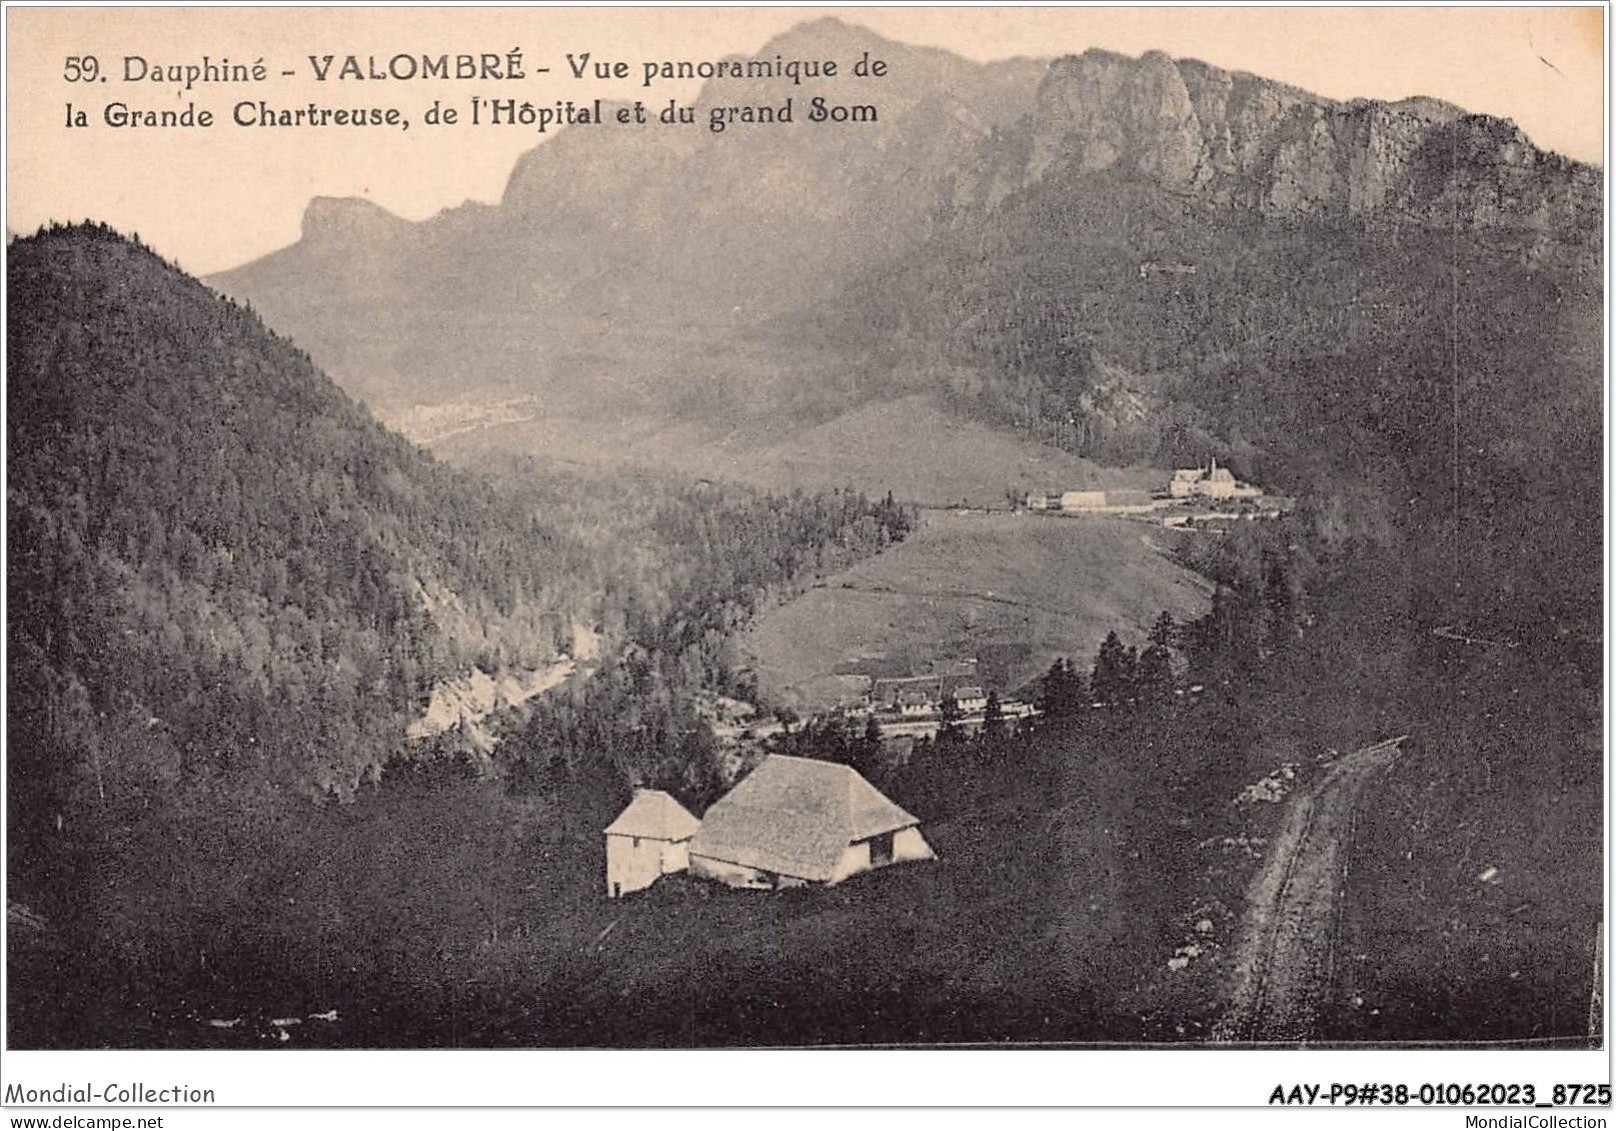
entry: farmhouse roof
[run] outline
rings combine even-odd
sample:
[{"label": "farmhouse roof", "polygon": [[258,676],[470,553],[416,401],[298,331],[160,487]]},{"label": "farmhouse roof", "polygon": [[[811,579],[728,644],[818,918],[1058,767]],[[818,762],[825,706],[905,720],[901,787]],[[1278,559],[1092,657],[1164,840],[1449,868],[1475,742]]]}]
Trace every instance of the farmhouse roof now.
[{"label": "farmhouse roof", "polygon": [[605,831],[605,835],[619,835],[673,841],[679,841],[692,837],[701,823],[669,794],[659,790],[637,789],[632,801]]},{"label": "farmhouse roof", "polygon": [[831,880],[841,856],[850,844],[918,824],[917,819],[898,807],[849,766],[810,759],[773,754],[708,810],[689,849],[693,854],[809,881]]}]

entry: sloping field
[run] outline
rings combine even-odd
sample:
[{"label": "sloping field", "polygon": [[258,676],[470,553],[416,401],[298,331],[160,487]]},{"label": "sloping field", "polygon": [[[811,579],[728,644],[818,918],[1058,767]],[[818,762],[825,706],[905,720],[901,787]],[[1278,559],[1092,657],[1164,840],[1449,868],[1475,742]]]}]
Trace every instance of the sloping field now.
[{"label": "sloping field", "polygon": [[851,662],[901,654],[970,654],[985,644],[1023,644],[1026,650],[1001,691],[1042,673],[1056,656],[1072,656],[1085,671],[1105,634],[1115,628],[1126,641],[1140,643],[1163,609],[1181,620],[1202,615],[1209,605],[1209,585],[1144,544],[1145,534],[1159,541],[1163,533],[1142,524],[1107,518],[1068,518],[1006,513],[979,515],[925,512],[919,529],[900,545],[841,574],[787,604],[761,615],[741,640],[741,651],[756,665],[761,691],[802,708],[825,705],[832,673]]},{"label": "sloping field", "polygon": [[814,489],[853,484],[873,495],[891,490],[901,500],[940,504],[1004,505],[1007,488],[1019,496],[1029,491],[1161,487],[1166,475],[1149,470],[1106,468],[1053,447],[1026,440],[944,412],[925,396],[911,396],[895,401],[870,404],[774,446],[757,472],[758,481],[769,487]]},{"label": "sloping field", "polygon": [[574,466],[634,466],[683,475],[741,482],[772,490],[829,490],[852,485],[875,497],[890,491],[901,501],[934,504],[1004,505],[1006,491],[1147,488],[1163,485],[1166,474],[1150,469],[1109,469],[1057,449],[955,417],[919,395],[888,402],[870,403],[809,430],[708,429],[648,416],[608,419],[548,417],[475,426],[430,443],[433,452],[452,464],[477,467],[491,456],[519,453]]}]

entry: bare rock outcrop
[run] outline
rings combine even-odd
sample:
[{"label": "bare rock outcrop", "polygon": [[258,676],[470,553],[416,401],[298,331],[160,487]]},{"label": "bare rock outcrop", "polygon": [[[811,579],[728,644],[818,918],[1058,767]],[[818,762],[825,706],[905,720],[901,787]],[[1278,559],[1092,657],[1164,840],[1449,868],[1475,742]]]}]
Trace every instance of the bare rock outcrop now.
[{"label": "bare rock outcrop", "polygon": [[[1334,101],[1272,81],[1150,51],[1138,59],[1093,49],[1052,63],[1038,90],[1024,146],[999,144],[1000,167],[981,171],[996,187],[986,194],[967,182],[956,189],[956,201],[1000,197],[1052,177],[1084,177],[1109,170],[1201,198],[1212,205],[1256,210],[1269,215],[1345,220],[1414,222],[1433,226],[1522,227],[1557,233],[1592,233],[1598,230],[1602,174],[1595,168],[1537,149],[1511,121],[1463,111],[1432,99]],[[1007,171],[1001,163],[1006,156],[1021,168]]]}]

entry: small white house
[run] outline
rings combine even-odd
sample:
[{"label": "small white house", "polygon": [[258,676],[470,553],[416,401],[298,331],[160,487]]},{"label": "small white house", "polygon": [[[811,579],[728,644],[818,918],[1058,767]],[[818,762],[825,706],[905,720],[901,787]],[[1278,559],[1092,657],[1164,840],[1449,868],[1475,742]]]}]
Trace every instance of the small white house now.
[{"label": "small white house", "polygon": [[970,686],[956,688],[953,694],[954,699],[961,712],[968,715],[981,713],[986,710],[987,702],[987,695],[981,687]]},{"label": "small white house", "polygon": [[937,704],[926,691],[918,690],[904,690],[899,693],[895,703],[901,716],[913,718],[926,717],[936,713]]},{"label": "small white house", "polygon": [[648,887],[663,875],[684,871],[688,866],[689,843],[701,823],[670,795],[659,790],[637,789],[630,804],[604,832],[606,845],[606,880],[608,897],[615,898]]}]

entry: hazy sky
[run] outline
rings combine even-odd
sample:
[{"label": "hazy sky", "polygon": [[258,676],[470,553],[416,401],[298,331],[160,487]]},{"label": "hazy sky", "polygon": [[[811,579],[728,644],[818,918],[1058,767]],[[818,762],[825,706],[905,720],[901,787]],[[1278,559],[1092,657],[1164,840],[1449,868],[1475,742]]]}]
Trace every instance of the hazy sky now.
[{"label": "hazy sky", "polygon": [[[473,93],[544,100],[647,95],[637,84],[577,83],[565,76],[564,53],[590,51],[597,60],[699,59],[756,53],[773,34],[827,13],[898,40],[942,47],[979,59],[1076,53],[1094,45],[1134,55],[1152,48],[1278,79],[1335,98],[1427,95],[1515,120],[1537,144],[1589,162],[1603,161],[1603,10],[1586,8],[1491,8],[1121,9],[1117,8],[343,9],[10,9],[7,14],[8,228],[27,233],[47,219],[103,218],[200,274],[233,266],[295,241],[304,205],[315,195],[362,196],[414,220],[467,200],[496,201],[517,156],[541,139],[528,128],[369,130],[240,128],[228,120],[235,101],[261,98],[276,105],[397,105],[413,112],[437,96],[460,105]],[[550,65],[554,73],[525,83],[315,82],[307,56],[501,52],[522,47],[527,67]],[[300,72],[260,84],[179,89],[171,84],[122,81],[125,55],[160,64],[199,62],[203,56]],[[111,130],[100,123],[100,107],[115,99],[151,109],[210,107],[221,121],[209,130]],[[94,53],[110,82],[86,84],[65,81],[66,58]],[[65,128],[69,101],[90,112],[90,128]],[[659,87],[651,96],[692,98],[696,85]]]}]

